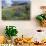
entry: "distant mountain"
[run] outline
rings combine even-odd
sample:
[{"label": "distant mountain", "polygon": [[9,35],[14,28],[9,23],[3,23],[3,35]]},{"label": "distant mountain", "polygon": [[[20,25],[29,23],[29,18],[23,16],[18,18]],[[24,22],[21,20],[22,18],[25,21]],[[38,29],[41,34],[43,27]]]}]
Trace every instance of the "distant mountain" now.
[{"label": "distant mountain", "polygon": [[19,5],[27,5],[29,3],[25,2],[23,3],[19,3]]},{"label": "distant mountain", "polygon": [[29,3],[27,2],[20,2],[14,1],[16,2],[13,2],[12,6],[19,5],[25,5]]},{"label": "distant mountain", "polygon": [[[2,0],[2,7],[8,7],[18,5],[25,5],[29,3],[26,1],[13,1],[13,0],[9,3],[8,3],[4,0]],[[12,1],[12,5],[11,3]]]}]

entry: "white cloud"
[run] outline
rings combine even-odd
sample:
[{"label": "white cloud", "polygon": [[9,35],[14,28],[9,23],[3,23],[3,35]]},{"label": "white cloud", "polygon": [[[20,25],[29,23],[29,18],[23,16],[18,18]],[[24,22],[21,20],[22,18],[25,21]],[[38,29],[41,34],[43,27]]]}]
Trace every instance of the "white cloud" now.
[{"label": "white cloud", "polygon": [[12,0],[4,0],[7,2],[5,3],[12,4]]}]

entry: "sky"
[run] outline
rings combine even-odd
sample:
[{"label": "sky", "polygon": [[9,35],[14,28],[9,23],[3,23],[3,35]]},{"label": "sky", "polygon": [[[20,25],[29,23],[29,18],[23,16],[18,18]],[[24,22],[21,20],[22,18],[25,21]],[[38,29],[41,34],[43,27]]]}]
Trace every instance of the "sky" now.
[{"label": "sky", "polygon": [[20,2],[18,1],[22,2],[26,2],[30,0],[5,0],[6,2],[7,3],[12,4],[12,1],[17,1]]},{"label": "sky", "polygon": [[13,0],[16,1],[30,1],[28,0]]},{"label": "sky", "polygon": [[28,2],[30,0],[1,0],[6,2],[3,2],[3,5],[5,5],[5,3],[10,6],[13,2],[14,1],[16,1],[20,3],[24,2]]}]

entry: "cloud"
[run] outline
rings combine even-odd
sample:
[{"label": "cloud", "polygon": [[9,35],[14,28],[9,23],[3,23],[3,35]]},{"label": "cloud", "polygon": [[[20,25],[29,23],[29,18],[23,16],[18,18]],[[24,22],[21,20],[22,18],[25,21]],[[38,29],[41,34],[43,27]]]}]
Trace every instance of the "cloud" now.
[{"label": "cloud", "polygon": [[6,0],[4,1],[8,4],[12,4],[12,0]]}]

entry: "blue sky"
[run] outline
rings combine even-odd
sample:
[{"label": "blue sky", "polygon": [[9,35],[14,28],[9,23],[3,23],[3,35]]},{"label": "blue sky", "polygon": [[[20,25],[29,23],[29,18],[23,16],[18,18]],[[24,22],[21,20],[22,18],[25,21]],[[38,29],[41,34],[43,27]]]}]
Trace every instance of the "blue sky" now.
[{"label": "blue sky", "polygon": [[30,1],[28,0],[12,0],[15,1]]},{"label": "blue sky", "polygon": [[12,1],[16,1],[20,2],[18,1],[22,2],[26,2],[30,0],[3,0],[7,2],[5,3],[10,3],[11,5]]},{"label": "blue sky", "polygon": [[12,1],[24,2],[30,1],[28,0],[5,0],[6,2],[7,3],[12,4]]},{"label": "blue sky", "polygon": [[11,1],[16,1],[21,3],[24,2],[28,2],[30,0],[3,0],[1,1],[6,1],[2,3],[4,4],[2,5],[5,5],[5,3],[8,5],[10,5],[14,2]]}]

